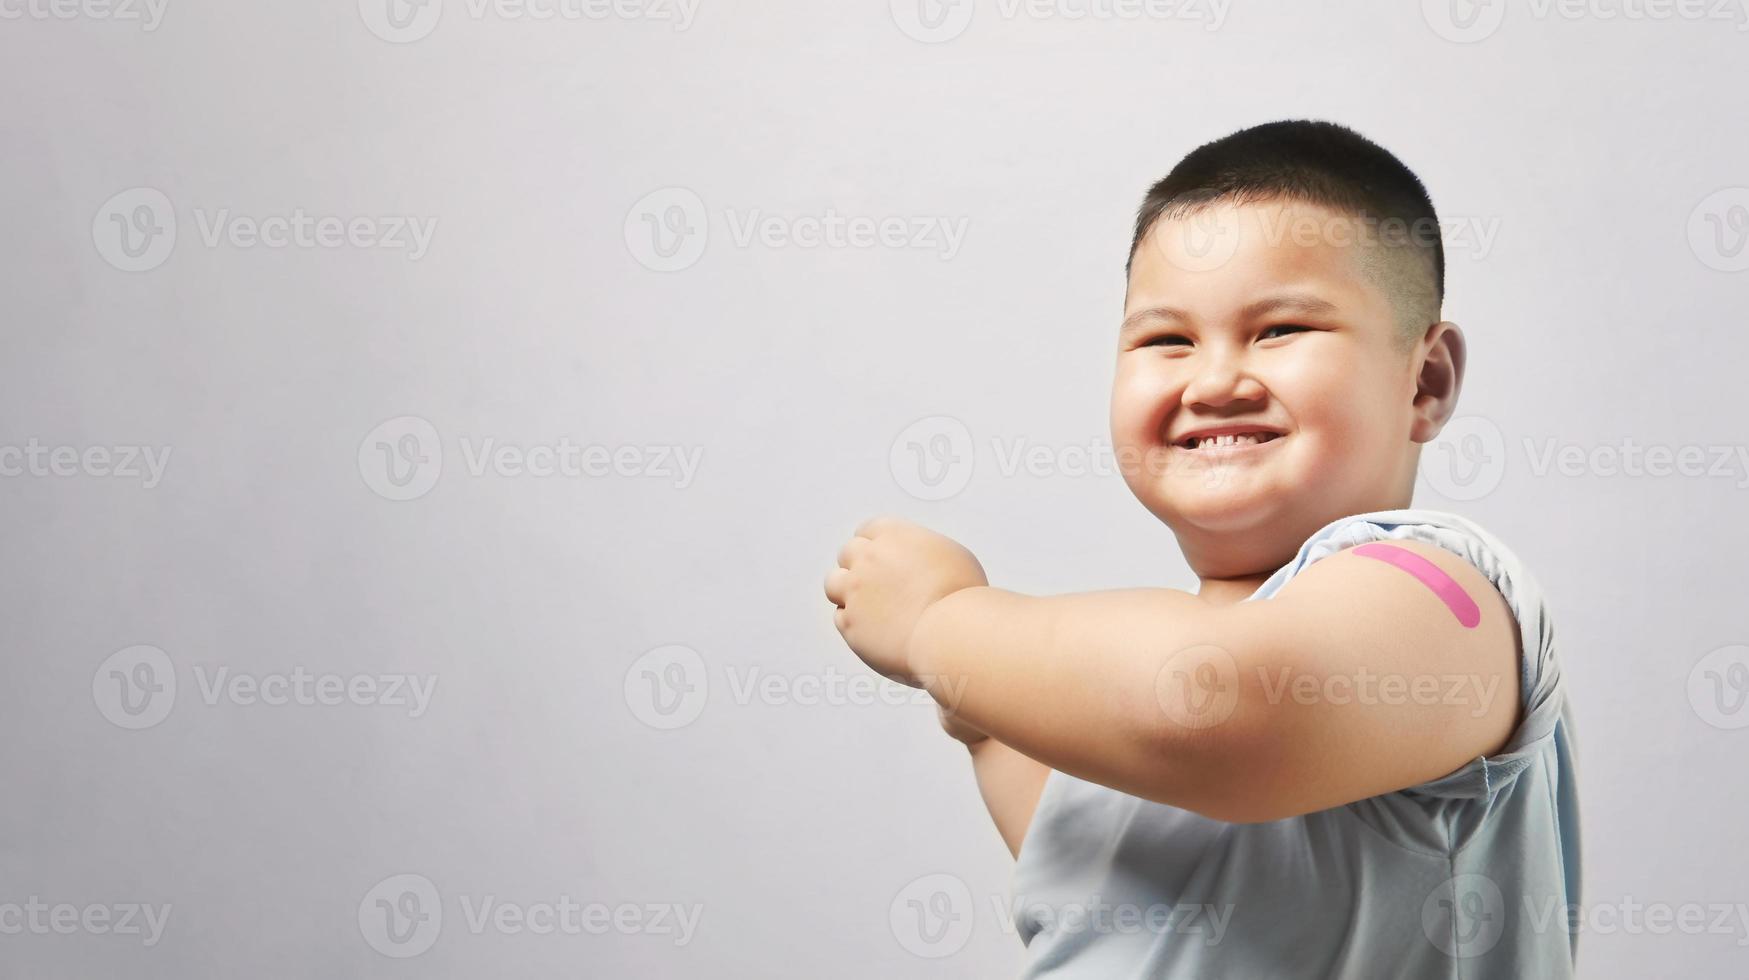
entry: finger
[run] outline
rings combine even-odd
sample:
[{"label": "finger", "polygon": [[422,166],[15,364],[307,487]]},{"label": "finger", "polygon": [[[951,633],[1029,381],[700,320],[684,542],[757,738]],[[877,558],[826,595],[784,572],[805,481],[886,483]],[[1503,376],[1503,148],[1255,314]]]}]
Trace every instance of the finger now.
[{"label": "finger", "polygon": [[827,574],[825,581],[825,593],[828,599],[841,608],[846,604],[850,573],[846,568],[838,567]]},{"label": "finger", "polygon": [[854,560],[870,542],[866,537],[853,537],[846,542],[837,555],[837,562],[840,567],[847,569],[851,567]]},{"label": "finger", "polygon": [[871,538],[894,524],[898,519],[888,515],[879,515],[866,520],[856,528],[855,535],[862,537]]}]

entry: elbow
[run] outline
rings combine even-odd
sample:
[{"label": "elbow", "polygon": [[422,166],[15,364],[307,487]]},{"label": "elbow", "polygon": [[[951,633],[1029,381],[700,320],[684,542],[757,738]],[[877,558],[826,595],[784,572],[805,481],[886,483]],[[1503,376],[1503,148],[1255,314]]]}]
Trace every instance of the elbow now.
[{"label": "elbow", "polygon": [[1236,824],[1261,824],[1289,818],[1306,812],[1287,791],[1290,782],[1280,770],[1283,753],[1277,713],[1252,701],[1247,706],[1206,700],[1200,713],[1187,710],[1196,701],[1184,699],[1182,689],[1171,689],[1161,699],[1163,715],[1151,727],[1155,763],[1165,778],[1154,797],[1158,801],[1219,821]]},{"label": "elbow", "polygon": [[[1265,641],[1247,619],[1236,618],[1209,630],[1223,641],[1182,647],[1157,664],[1150,730],[1157,759],[1169,777],[1162,802],[1231,824],[1261,824],[1306,813],[1293,791],[1295,774],[1284,771],[1296,721],[1278,698],[1271,697],[1264,680],[1280,657],[1271,655],[1275,645]],[[1217,615],[1239,617],[1255,614],[1254,608],[1222,608]]]}]

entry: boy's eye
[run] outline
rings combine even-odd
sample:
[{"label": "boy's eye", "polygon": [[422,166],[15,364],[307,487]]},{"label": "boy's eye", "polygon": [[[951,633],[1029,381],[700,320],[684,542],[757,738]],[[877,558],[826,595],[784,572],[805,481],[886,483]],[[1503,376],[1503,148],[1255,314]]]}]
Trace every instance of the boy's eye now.
[{"label": "boy's eye", "polygon": [[1288,324],[1269,326],[1262,334],[1267,337],[1272,331],[1293,331],[1298,332],[1312,329],[1302,325]]},{"label": "boy's eye", "polygon": [[1149,339],[1142,344],[1143,347],[1176,345],[1179,342],[1189,343],[1188,339],[1182,335],[1170,334],[1156,336]]},{"label": "boy's eye", "polygon": [[[1175,346],[1192,343],[1185,335],[1173,334],[1163,334],[1150,338],[1142,343],[1140,347]],[[1263,331],[1261,336],[1266,337],[1277,331],[1282,331],[1284,336],[1289,333],[1310,331],[1315,328],[1297,324],[1280,324],[1268,327]]]}]

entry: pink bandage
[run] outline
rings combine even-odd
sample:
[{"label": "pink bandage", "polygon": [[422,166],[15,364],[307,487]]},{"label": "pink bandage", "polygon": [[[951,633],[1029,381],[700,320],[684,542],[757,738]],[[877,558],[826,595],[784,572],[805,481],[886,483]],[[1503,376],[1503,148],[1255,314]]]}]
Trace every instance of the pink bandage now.
[{"label": "pink bandage", "polygon": [[1354,554],[1378,559],[1394,565],[1410,573],[1433,591],[1453,613],[1464,628],[1475,628],[1481,620],[1478,606],[1457,583],[1433,563],[1413,552],[1394,545],[1375,542],[1352,548]]}]

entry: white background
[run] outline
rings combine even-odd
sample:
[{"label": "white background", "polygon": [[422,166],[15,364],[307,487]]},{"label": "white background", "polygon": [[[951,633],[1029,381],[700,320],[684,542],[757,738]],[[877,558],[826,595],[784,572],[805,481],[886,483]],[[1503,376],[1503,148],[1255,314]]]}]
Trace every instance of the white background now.
[{"label": "white background", "polygon": [[[646,17],[541,18],[454,1],[397,35],[377,0],[267,4],[172,0],[152,27],[110,9],[0,0],[4,318],[0,325],[0,446],[169,448],[162,480],[24,470],[0,479],[5,555],[0,630],[0,903],[171,904],[162,941],[88,932],[0,935],[0,974],[40,977],[1004,977],[1021,951],[998,912],[1012,864],[982,808],[964,749],[941,734],[928,704],[800,703],[813,685],[869,676],[834,633],[820,582],[854,525],[880,511],[920,520],[971,546],[998,585],[1030,593],[1195,584],[1170,535],[1113,476],[1063,471],[1103,442],[1131,219],[1146,187],[1196,144],[1271,118],[1333,118],[1401,155],[1451,223],[1447,316],[1464,326],[1473,352],[1460,411],[1491,443],[1486,484],[1419,486],[1415,504],[1467,514],[1510,544],[1550,592],[1579,730],[1588,905],[1749,903],[1744,821],[1749,710],[1708,716],[1703,656],[1749,640],[1740,592],[1749,537],[1742,457],[1722,476],[1620,474],[1597,455],[1573,472],[1535,469],[1546,447],[1744,446],[1749,211],[1749,37],[1743,19],[1642,18],[1483,4],[1467,33],[1444,5],[1244,2],[1137,17],[1006,15],[997,0],[946,7],[933,35],[907,3],[766,4],[703,0],[687,27]],[[1691,936],[1614,926],[1580,940],[1585,977],[1726,976],[1744,963],[1749,926]],[[694,935],[471,932],[463,903],[698,906]],[[220,667],[235,675],[418,676],[436,683],[427,711],[374,703],[269,705],[202,693]],[[960,249],[737,243],[741,221],[827,214],[965,225]],[[202,234],[218,215],[257,221],[304,215],[436,222],[427,248],[242,245]],[[653,472],[535,476],[468,465],[485,439],[514,446],[677,447],[700,460],[691,482]],[[443,914],[429,949],[404,959],[379,953],[367,934],[373,888],[401,874],[428,880]],[[920,957],[892,911],[917,879],[945,873],[964,883],[964,941]],[[140,644],[160,649],[177,688],[156,725],[119,725],[107,658]],[[957,494],[924,500],[898,435],[934,415],[963,452]],[[138,187],[163,195],[177,236],[130,260],[116,232],[136,218]],[[685,725],[653,708],[642,671],[675,664],[694,689]],[[441,462],[409,500],[373,456],[378,442]],[[692,221],[684,268],[664,272],[648,231],[672,215]],[[1056,472],[1003,471],[1000,453],[1043,444]],[[776,675],[780,694],[737,698],[737,684]]]}]

